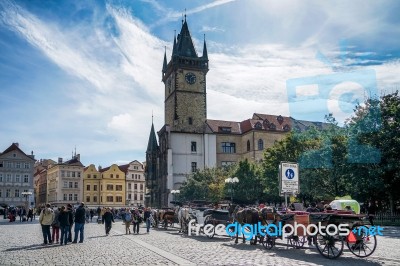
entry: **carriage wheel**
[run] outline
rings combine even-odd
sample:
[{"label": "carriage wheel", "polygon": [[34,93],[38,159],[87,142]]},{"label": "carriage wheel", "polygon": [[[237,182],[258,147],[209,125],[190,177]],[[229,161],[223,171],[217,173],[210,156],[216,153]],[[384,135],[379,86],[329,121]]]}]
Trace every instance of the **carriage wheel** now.
[{"label": "carriage wheel", "polygon": [[269,250],[272,249],[272,248],[275,244],[275,237],[272,237],[268,235],[266,235],[261,238],[261,242],[264,247],[264,248]]},{"label": "carriage wheel", "polygon": [[207,234],[207,236],[210,240],[211,239],[214,237],[215,233],[215,228],[213,228],[212,234]]},{"label": "carriage wheel", "polygon": [[354,228],[357,232],[359,231],[359,234],[355,233],[356,241],[355,243],[346,242],[349,249],[355,256],[360,257],[367,257],[371,255],[375,250],[377,245],[377,240],[375,235],[371,235],[368,233],[369,231],[367,226],[362,226],[368,229],[367,230],[361,229],[360,231],[357,229],[361,226],[354,226],[352,230],[354,230]]},{"label": "carriage wheel", "polygon": [[330,259],[334,259],[338,257],[342,254],[344,245],[344,241],[342,237],[338,234],[334,235],[330,235],[325,232],[325,235],[321,235],[319,232],[316,236],[316,246],[319,253],[325,257]]}]

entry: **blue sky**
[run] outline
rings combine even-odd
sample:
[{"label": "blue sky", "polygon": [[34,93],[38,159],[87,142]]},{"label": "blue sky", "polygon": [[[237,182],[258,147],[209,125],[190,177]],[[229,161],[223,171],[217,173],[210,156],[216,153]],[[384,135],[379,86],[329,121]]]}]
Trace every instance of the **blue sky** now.
[{"label": "blue sky", "polygon": [[[153,112],[155,128],[160,129],[164,123],[163,106],[164,91],[160,76],[165,45],[170,59],[174,30],[180,31],[182,16],[186,12],[188,24],[199,55],[201,55],[204,33],[207,41],[210,66],[207,81],[208,118],[214,119],[240,121],[251,117],[254,112],[282,115],[321,121],[327,112],[332,112],[341,121],[350,116],[353,105],[370,94],[390,93],[400,88],[400,30],[400,1],[265,1],[261,0],[167,1],[146,0],[92,1],[56,1],[44,0],[18,1],[2,0],[0,4],[0,113],[0,149],[4,150],[13,142],[19,142],[22,149],[29,154],[32,149],[37,158],[68,159],[75,148],[85,166],[91,164],[106,166],[125,163],[135,160],[144,161]],[[290,86],[294,86],[295,95],[291,94]]]}]

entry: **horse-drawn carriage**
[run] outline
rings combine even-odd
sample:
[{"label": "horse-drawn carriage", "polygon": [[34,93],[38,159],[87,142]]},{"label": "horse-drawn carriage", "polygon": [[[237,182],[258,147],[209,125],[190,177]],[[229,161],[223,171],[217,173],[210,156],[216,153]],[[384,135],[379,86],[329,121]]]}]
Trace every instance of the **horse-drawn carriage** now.
[{"label": "horse-drawn carriage", "polygon": [[[297,231],[297,235],[293,233],[286,238],[288,245],[298,248],[303,246],[307,238],[308,233],[314,234],[308,237],[314,238],[316,247],[319,253],[325,257],[331,259],[337,258],[343,253],[344,243],[345,242],[350,252],[359,257],[366,257],[370,255],[375,251],[377,243],[376,236],[372,235],[368,227],[370,223],[365,215],[356,214],[346,211],[331,211],[320,213],[306,213],[302,212],[284,213],[275,212],[273,213],[267,213],[266,217],[267,223],[277,224],[278,223],[294,225],[294,221],[307,227],[310,223],[316,229],[318,224],[321,229],[316,232],[310,232],[307,228],[307,232]],[[261,243],[267,249],[271,249],[275,244],[277,236],[271,236],[268,231],[265,236],[261,236]],[[342,232],[349,232],[345,235],[339,234]],[[341,228],[345,230],[337,230]]]},{"label": "horse-drawn carriage", "polygon": [[207,234],[207,237],[212,238],[213,238],[215,234],[216,234],[215,229],[217,225],[222,224],[226,226],[230,223],[230,217],[229,212],[228,210],[216,209],[207,209],[209,210],[205,210],[203,215],[204,217],[204,226],[208,225],[209,224],[213,225],[212,229],[213,231],[212,232]]},{"label": "horse-drawn carriage", "polygon": [[157,225],[162,227],[162,228],[166,229],[169,227],[173,227],[174,222],[175,223],[178,223],[178,219],[177,215],[174,210],[167,208],[168,209],[163,209],[159,210],[158,217],[157,221],[158,221]]}]

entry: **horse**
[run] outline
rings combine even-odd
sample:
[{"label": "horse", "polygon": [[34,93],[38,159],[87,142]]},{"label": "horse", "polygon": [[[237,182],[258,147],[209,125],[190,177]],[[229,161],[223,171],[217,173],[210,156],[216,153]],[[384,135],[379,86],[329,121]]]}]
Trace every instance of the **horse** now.
[{"label": "horse", "polygon": [[188,208],[183,208],[179,206],[177,206],[175,214],[176,213],[178,216],[178,221],[180,225],[180,229],[179,232],[187,233],[188,231],[188,224],[190,220],[190,209]]},{"label": "horse", "polygon": [[[237,205],[236,204],[232,213],[233,217],[234,222],[235,221],[242,226],[245,224],[249,224],[253,226],[253,228],[261,221],[262,224],[265,224],[265,220],[261,214],[257,209],[253,208],[246,208],[242,209]],[[256,234],[254,234],[254,239],[250,240],[250,244],[252,245],[256,245],[257,243],[257,232],[252,232]],[[239,243],[238,242],[239,230],[236,231],[236,235],[235,244]],[[245,236],[243,233],[243,243],[245,243]]]}]

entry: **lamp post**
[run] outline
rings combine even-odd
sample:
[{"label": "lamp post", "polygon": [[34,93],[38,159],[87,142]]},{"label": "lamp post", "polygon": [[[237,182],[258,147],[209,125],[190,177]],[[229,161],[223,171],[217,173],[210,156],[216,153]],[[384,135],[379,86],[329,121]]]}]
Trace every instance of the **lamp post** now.
[{"label": "lamp post", "polygon": [[240,180],[236,177],[232,177],[234,178],[229,178],[225,179],[225,183],[229,183],[230,185],[231,202],[232,204],[233,202],[233,185],[234,183],[238,183],[239,181]]},{"label": "lamp post", "polygon": [[179,194],[180,192],[180,190],[172,190],[171,193],[173,196],[173,200],[175,205],[176,203],[176,194]]},{"label": "lamp post", "polygon": [[21,193],[25,198],[26,212],[28,209],[28,196],[32,195],[32,192],[26,191]]}]

